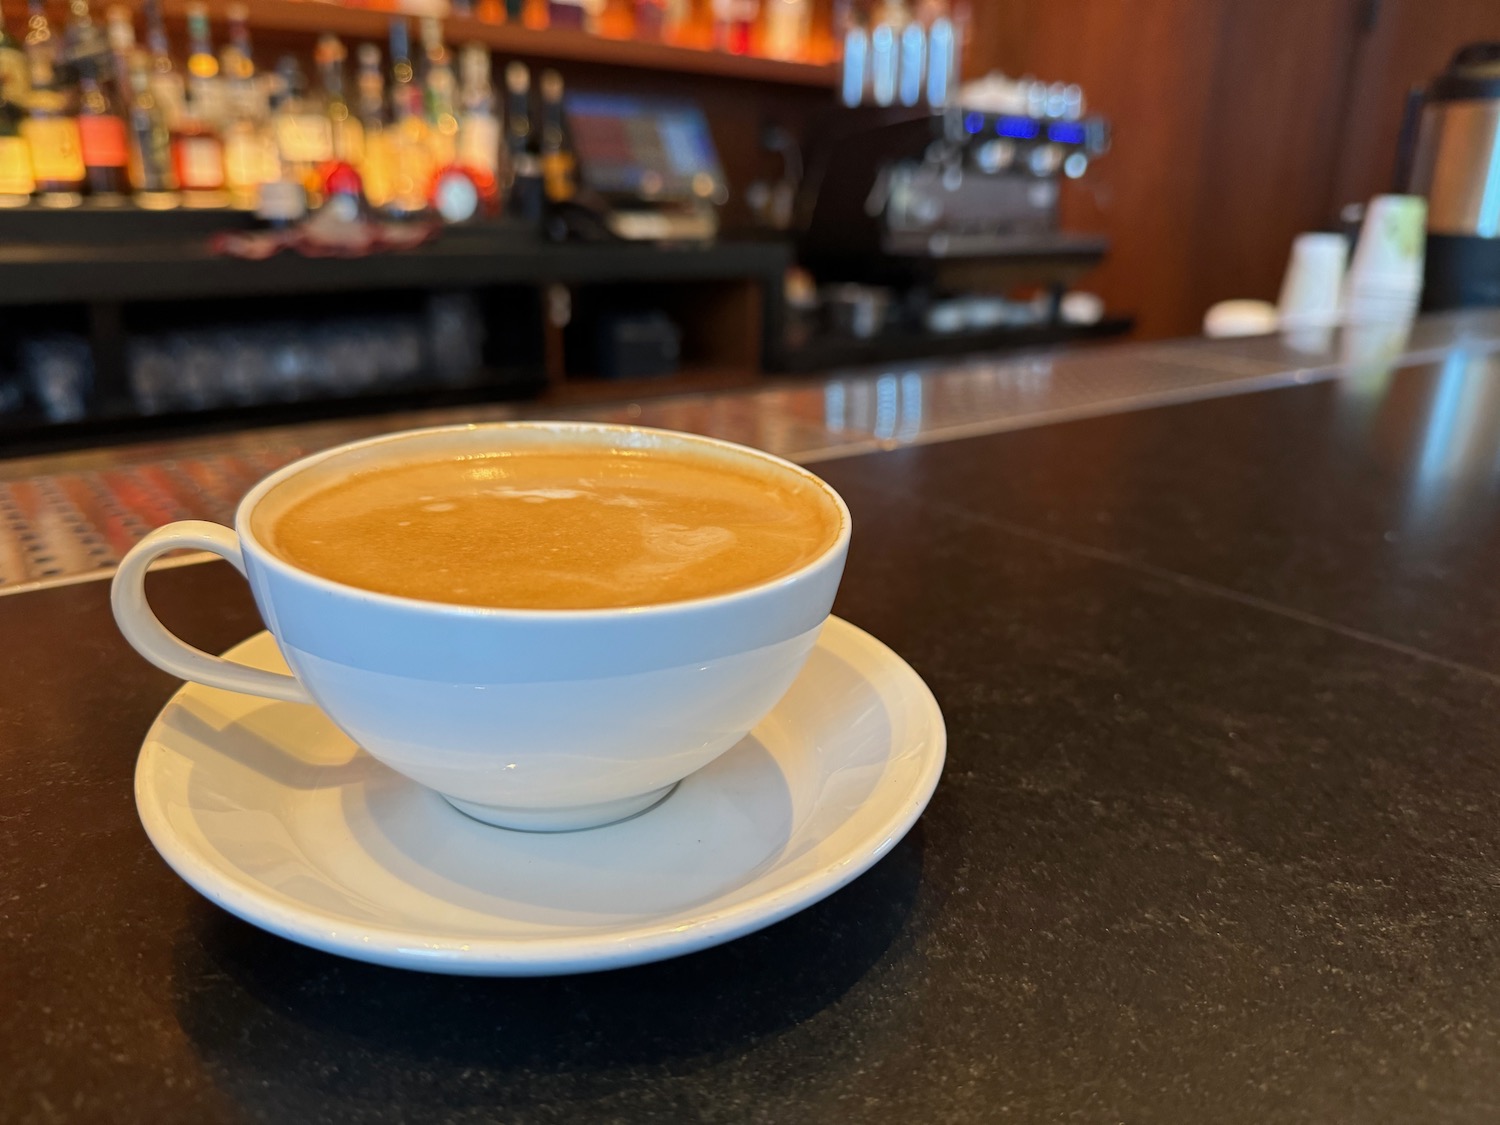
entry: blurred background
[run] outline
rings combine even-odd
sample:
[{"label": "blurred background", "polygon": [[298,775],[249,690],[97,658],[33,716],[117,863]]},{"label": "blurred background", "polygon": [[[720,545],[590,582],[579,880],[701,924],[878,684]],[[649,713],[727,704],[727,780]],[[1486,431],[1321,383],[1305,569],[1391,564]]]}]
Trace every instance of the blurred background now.
[{"label": "blurred background", "polygon": [[[1387,257],[1366,259],[1376,312],[1415,303],[1426,221],[1430,307],[1500,302],[1500,4],[1477,0],[689,0],[412,0],[382,3],[5,0],[0,48],[0,448],[12,453],[179,431],[476,401],[612,402],[653,394],[735,388],[813,373],[888,370],[944,356],[1198,334],[1211,307],[1227,299],[1278,300],[1296,236],[1319,230],[1353,240],[1372,197],[1407,192],[1417,211],[1386,205]],[[1347,251],[1339,241],[1305,248],[1299,283],[1338,293]],[[1275,310],[1263,304],[1235,332],[1274,329]],[[1431,193],[1462,196],[1463,207],[1423,211]]]}]

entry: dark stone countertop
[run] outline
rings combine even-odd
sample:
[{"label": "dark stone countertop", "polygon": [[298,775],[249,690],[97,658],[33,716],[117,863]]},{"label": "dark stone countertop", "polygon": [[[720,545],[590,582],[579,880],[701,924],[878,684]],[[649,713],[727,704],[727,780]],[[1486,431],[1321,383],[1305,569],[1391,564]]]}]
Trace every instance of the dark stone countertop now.
[{"label": "dark stone countertop", "polygon": [[[834,897],[761,933],[675,962],[591,976],[527,981],[450,979],[371,967],[300,948],[233,919],[193,893],[155,856],[134,815],[130,778],[142,733],[175,684],[131,654],[113,628],[99,581],[0,599],[0,1053],[0,1120],[202,1122],[655,1121],[762,1122],[1493,1122],[1500,1112],[1500,764],[1500,571],[1500,360],[1458,351],[1433,365],[826,462],[818,468],[849,500],[857,531],[837,612],[895,647],[934,688],[950,727],[949,767],[924,818],[882,863]],[[220,649],[259,628],[246,591],[225,565],[165,570],[151,579],[162,617],[199,644]]]}]

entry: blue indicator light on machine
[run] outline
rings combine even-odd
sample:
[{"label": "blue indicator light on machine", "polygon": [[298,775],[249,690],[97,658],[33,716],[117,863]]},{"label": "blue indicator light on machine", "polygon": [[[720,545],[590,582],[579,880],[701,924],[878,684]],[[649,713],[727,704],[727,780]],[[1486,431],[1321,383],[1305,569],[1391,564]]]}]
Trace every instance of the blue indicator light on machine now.
[{"label": "blue indicator light on machine", "polygon": [[1067,144],[1084,144],[1086,137],[1086,130],[1082,124],[1066,122],[1064,123],[1055,123],[1048,126],[1047,131],[1048,139],[1056,143]]},{"label": "blue indicator light on machine", "polygon": [[1039,124],[1034,119],[1019,117],[1002,117],[996,123],[996,133],[1001,136],[1019,139],[1030,139],[1036,137],[1039,131]]},{"label": "blue indicator light on machine", "polygon": [[980,133],[984,126],[984,119],[982,114],[971,112],[964,117],[964,127],[967,133],[972,135]]}]

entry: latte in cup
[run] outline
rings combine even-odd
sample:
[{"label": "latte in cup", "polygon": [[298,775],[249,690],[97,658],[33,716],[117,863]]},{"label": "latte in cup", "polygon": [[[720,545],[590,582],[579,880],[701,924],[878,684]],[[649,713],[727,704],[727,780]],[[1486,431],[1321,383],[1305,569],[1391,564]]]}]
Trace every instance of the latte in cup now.
[{"label": "latte in cup", "polygon": [[322,483],[295,477],[271,490],[251,515],[255,536],[275,555],[299,569],[361,589],[427,601],[498,608],[575,610],[655,605],[724,594],[790,575],[829,549],[840,531],[840,512],[824,485],[708,452],[561,446],[375,465]]},{"label": "latte in cup", "polygon": [[[154,530],[123,558],[111,591],[116,619],[129,642],[161,669],[211,686],[319,708],[369,755],[479,820],[510,828],[555,831],[599,826],[650,808],[679,782],[735,745],[769,712],[799,674],[832,607],[850,541],[850,514],[834,491],[807,470],[761,452],[693,435],[595,423],[555,422],[446,427],[378,437],[313,455],[275,472],[245,495],[231,528],[197,520]],[[240,665],[194,649],[164,629],[146,602],[144,579],[153,558],[183,548],[215,552],[242,571],[288,671]]]}]

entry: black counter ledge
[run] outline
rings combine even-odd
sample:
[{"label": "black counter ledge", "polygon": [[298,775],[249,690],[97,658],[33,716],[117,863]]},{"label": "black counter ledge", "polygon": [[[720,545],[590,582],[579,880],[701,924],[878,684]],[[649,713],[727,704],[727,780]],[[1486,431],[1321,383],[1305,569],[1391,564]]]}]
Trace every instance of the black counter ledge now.
[{"label": "black counter ledge", "polygon": [[[893,646],[930,683],[949,724],[949,766],[926,815],[892,853],[843,892],[763,932],[675,962],[590,976],[526,981],[452,979],[374,968],[297,947],[233,919],[192,892],[155,855],[135,818],[130,780],[141,735],[176,683],[135,656],[113,630],[102,580],[0,595],[0,1058],[0,1121],[629,1122],[1493,1122],[1500,1114],[1500,614],[1500,361],[1493,317],[1423,321],[1404,346],[1377,355],[1291,352],[1284,341],[1136,346],[994,365],[915,370],[638,407],[633,416],[754,440],[814,462],[852,508],[855,538],[836,612]],[[240,578],[219,562],[156,573],[151,595],[167,623],[206,648],[223,649],[261,627]],[[210,455],[182,445],[0,465],[8,484]],[[352,433],[325,425],[234,439],[266,449],[317,447]]]}]

